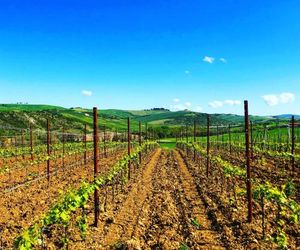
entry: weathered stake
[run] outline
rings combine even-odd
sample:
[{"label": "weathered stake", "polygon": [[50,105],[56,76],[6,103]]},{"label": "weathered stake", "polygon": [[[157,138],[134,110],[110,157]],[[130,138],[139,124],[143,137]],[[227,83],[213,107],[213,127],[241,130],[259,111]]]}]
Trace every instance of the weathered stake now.
[{"label": "weathered stake", "polygon": [[65,165],[65,130],[63,126],[62,133],[62,142],[63,146],[62,144],[63,155],[62,159],[63,163],[63,168]]},{"label": "weathered stake", "polygon": [[84,163],[86,166],[87,162],[87,126],[85,123],[84,128],[84,136],[83,138],[85,151],[84,152]]},{"label": "weathered stake", "polygon": [[[194,118],[194,128],[193,135],[194,143],[195,145],[196,143],[196,121]],[[193,159],[195,162],[196,158],[196,153],[195,146],[194,144],[194,149]]]},{"label": "weathered stake", "polygon": [[32,125],[30,125],[30,146],[31,160],[33,161],[34,160],[33,153],[33,136]]},{"label": "weathered stake", "polygon": [[[142,144],[142,125],[140,120],[139,122],[139,146],[143,145]],[[142,160],[142,155],[140,151],[139,153],[139,164],[141,164]]]},{"label": "weathered stake", "polygon": [[295,159],[294,155],[295,151],[295,119],[293,115],[292,118],[292,122],[291,126],[292,124],[291,138],[292,136],[291,140],[292,138],[291,152],[292,156],[291,157],[292,169],[294,173],[295,171]]},{"label": "weathered stake", "polygon": [[47,119],[47,153],[48,157],[47,162],[47,175],[48,185],[50,181],[50,160],[51,150],[50,146],[51,142],[50,125],[49,119]]},{"label": "weathered stake", "polygon": [[248,210],[248,221],[249,223],[252,222],[252,198],[251,179],[251,170],[250,155],[249,144],[250,140],[249,133],[249,125],[248,106],[248,102],[246,99],[244,102],[244,106],[245,124],[245,147],[246,145],[245,154],[246,159],[247,175],[247,181],[246,179],[247,190]]},{"label": "weathered stake", "polygon": [[229,137],[229,145],[230,155],[232,153],[232,149],[231,140],[231,125],[229,125],[228,130],[229,135],[228,133]]},{"label": "weathered stake", "polygon": [[[98,132],[98,120],[97,109],[95,106],[93,109],[93,131],[94,151],[94,181],[95,181],[98,175],[99,170],[98,159],[98,139],[99,141]],[[99,196],[99,192],[97,187],[94,192],[94,223],[95,227],[98,227],[98,220],[100,212]]]},{"label": "weathered stake", "polygon": [[[128,129],[127,133],[128,147],[128,156],[130,156],[131,151],[130,136],[131,138],[130,129],[130,119],[128,116],[127,123]],[[128,166],[128,180],[130,180],[131,172],[131,163],[129,159]]]},{"label": "weathered stake", "polygon": [[251,159],[255,158],[254,157],[254,150],[253,145],[254,147],[253,132],[253,123],[254,122],[250,121],[250,129],[251,143]]},{"label": "weathered stake", "polygon": [[209,176],[210,162],[210,116],[211,115],[207,114],[207,158],[206,171],[207,177]]}]

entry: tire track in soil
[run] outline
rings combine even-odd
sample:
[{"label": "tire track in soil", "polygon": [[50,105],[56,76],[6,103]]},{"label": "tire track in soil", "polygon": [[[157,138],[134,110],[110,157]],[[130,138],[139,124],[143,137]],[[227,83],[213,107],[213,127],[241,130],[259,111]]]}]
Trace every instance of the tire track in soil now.
[{"label": "tire track in soil", "polygon": [[178,165],[178,179],[179,177],[183,189],[183,193],[182,202],[184,204],[184,208],[186,212],[187,220],[190,222],[194,221],[198,222],[201,226],[197,226],[198,230],[192,230],[192,231],[189,237],[189,244],[192,249],[225,249],[222,243],[221,238],[217,231],[214,230],[208,217],[206,213],[206,209],[205,205],[200,198],[197,189],[196,185],[193,177],[189,171],[182,157],[178,151],[174,151],[175,164]]},{"label": "tire track in soil", "polygon": [[162,153],[160,148],[155,153],[150,161],[147,165],[140,180],[137,180],[136,184],[131,190],[126,200],[120,209],[120,210],[109,227],[107,232],[104,237],[102,244],[99,244],[100,249],[109,249],[113,245],[118,244],[122,239],[126,239],[130,238],[135,229],[135,225],[138,220],[146,200],[149,194],[149,189],[151,189],[152,175],[155,168],[160,159]]},{"label": "tire track in soil", "polygon": [[180,189],[172,157],[170,152],[164,152],[166,156],[157,166],[154,174],[152,178],[153,184],[152,192],[143,210],[143,212],[131,241],[129,244],[135,249],[179,249],[181,245],[185,240],[189,234],[188,226],[185,220],[184,211],[177,194],[179,189]]}]

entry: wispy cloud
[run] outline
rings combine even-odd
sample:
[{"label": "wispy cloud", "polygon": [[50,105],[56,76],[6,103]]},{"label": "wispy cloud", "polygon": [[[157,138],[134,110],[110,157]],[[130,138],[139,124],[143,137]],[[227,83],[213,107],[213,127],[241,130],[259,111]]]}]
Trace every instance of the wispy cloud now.
[{"label": "wispy cloud", "polygon": [[285,104],[293,102],[296,98],[295,94],[287,92],[284,92],[280,94],[269,94],[262,96],[263,99],[268,106],[275,106],[279,104]]},{"label": "wispy cloud", "polygon": [[186,75],[190,75],[191,72],[189,70],[185,70],[184,72]]},{"label": "wispy cloud", "polygon": [[82,95],[87,96],[92,96],[92,91],[86,90],[82,90],[81,94],[82,92]]},{"label": "wispy cloud", "polygon": [[213,108],[219,108],[224,106],[225,105],[231,105],[229,106],[240,105],[241,103],[241,101],[237,100],[228,100],[222,101],[214,100],[216,101],[209,102],[209,104],[208,105]]},{"label": "wispy cloud", "polygon": [[203,58],[203,61],[211,64],[214,62],[215,58],[214,57],[206,56]]},{"label": "wispy cloud", "polygon": [[170,107],[171,110],[176,110],[176,111],[188,109],[190,110],[192,107],[192,103],[190,102],[181,103],[180,99],[178,98],[174,98],[173,101],[176,104],[171,104]]},{"label": "wispy cloud", "polygon": [[218,108],[223,106],[223,102],[221,101],[212,101],[214,102],[209,102],[209,106],[213,108]]},{"label": "wispy cloud", "polygon": [[227,60],[226,59],[222,57],[223,58],[218,59],[223,63],[227,63]]},{"label": "wispy cloud", "polygon": [[186,102],[185,105],[187,107],[191,107],[193,105],[189,102]]},{"label": "wispy cloud", "polygon": [[240,105],[241,103],[241,101],[237,100],[226,100],[225,99],[224,104],[232,105],[230,106],[236,105]]}]

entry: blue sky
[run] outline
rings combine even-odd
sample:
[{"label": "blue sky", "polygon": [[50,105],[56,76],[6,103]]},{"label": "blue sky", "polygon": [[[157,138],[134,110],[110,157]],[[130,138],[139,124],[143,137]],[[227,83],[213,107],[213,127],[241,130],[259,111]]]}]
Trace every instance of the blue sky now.
[{"label": "blue sky", "polygon": [[243,113],[242,100],[249,99],[250,113],[259,115],[290,113],[300,113],[300,24],[299,19],[300,1],[282,0],[272,1],[218,0],[202,1],[190,0],[178,1],[174,0],[146,1],[88,0],[84,1],[72,0],[18,0],[0,0],[0,103],[9,103],[22,102],[51,104],[69,107],[75,106],[107,108],[138,109],[157,107],[166,107],[174,110],[186,108],[209,113]]}]

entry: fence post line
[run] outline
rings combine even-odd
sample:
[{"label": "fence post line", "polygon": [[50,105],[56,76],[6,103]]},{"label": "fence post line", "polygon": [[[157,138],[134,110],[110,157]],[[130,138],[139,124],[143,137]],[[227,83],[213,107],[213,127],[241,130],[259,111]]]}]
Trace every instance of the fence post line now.
[{"label": "fence post line", "polygon": [[292,169],[294,173],[295,171],[295,159],[294,155],[295,151],[295,119],[293,114],[292,119],[292,125],[291,123],[292,127],[291,135],[292,139],[291,137],[292,140],[291,151],[292,157],[291,156],[292,165]]},{"label": "fence post line", "polygon": [[50,136],[51,138],[50,131],[50,122],[48,118],[47,121],[47,157],[48,155],[47,164],[47,176],[48,184],[49,186],[50,178],[50,159],[51,151],[50,146],[51,140]]},{"label": "fence post line", "polygon": [[211,115],[207,114],[207,158],[206,171],[207,177],[209,176],[210,162],[210,116]]},{"label": "fence post line", "polygon": [[[97,177],[99,172],[98,155],[98,143],[99,139],[98,134],[98,114],[97,109],[95,106],[93,109],[93,131],[94,151],[94,181],[95,181]],[[97,187],[94,192],[94,223],[95,227],[98,227],[98,220],[100,212],[99,196],[99,192]]]},{"label": "fence post line", "polygon": [[245,152],[246,161],[247,173],[247,181],[246,179],[247,190],[248,210],[248,221],[249,223],[252,222],[252,198],[251,179],[251,168],[250,157],[249,144],[250,140],[249,135],[249,117],[248,106],[248,102],[246,99],[244,102],[245,130],[245,147],[246,145]]}]

